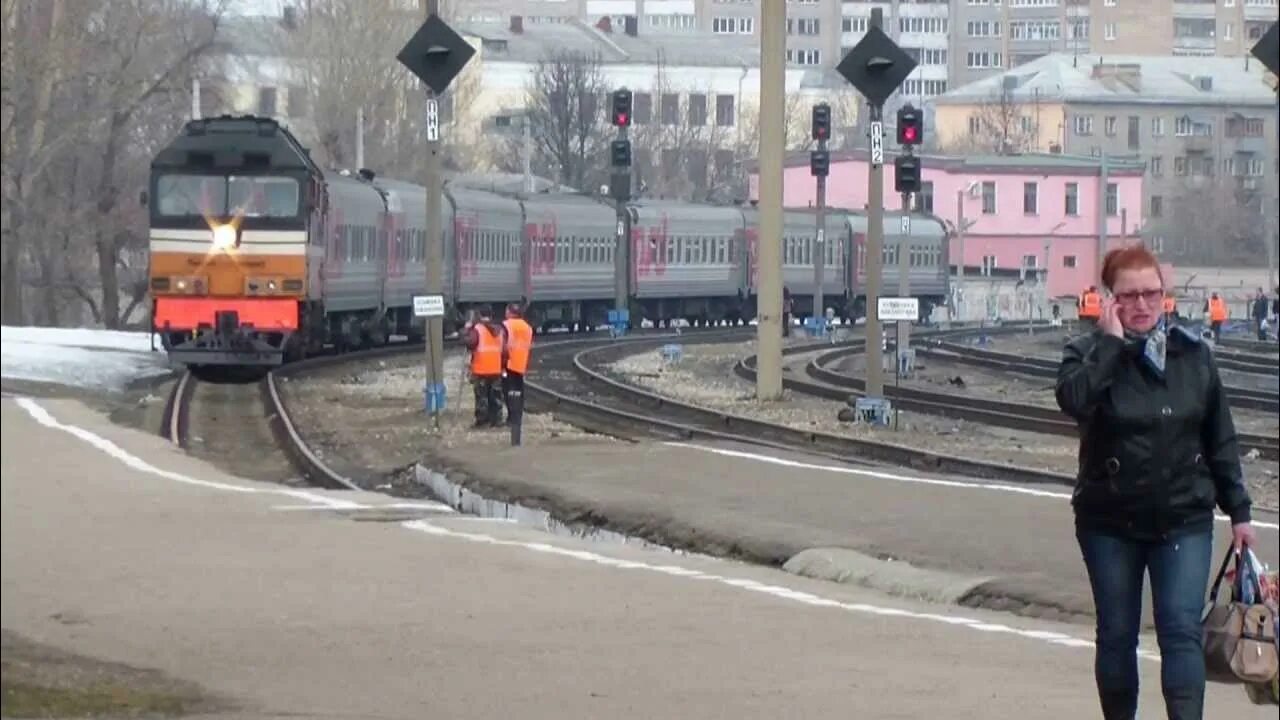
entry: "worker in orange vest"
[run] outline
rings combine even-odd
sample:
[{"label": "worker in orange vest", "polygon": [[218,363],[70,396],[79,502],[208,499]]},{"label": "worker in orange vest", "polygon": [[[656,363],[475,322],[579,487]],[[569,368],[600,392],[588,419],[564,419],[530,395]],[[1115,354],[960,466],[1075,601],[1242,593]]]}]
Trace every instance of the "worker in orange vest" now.
[{"label": "worker in orange vest", "polygon": [[530,355],[533,343],[533,328],[523,319],[521,307],[517,304],[513,303],[507,306],[503,324],[505,332],[505,343],[503,351],[503,389],[507,403],[508,423],[511,429],[511,441],[513,446],[521,445],[521,427],[522,423],[524,379],[527,372]]},{"label": "worker in orange vest", "polygon": [[1173,294],[1170,292],[1164,296],[1162,307],[1162,312],[1167,326],[1172,323],[1176,317],[1176,300]]},{"label": "worker in orange vest", "polygon": [[1096,287],[1091,285],[1082,295],[1078,314],[1080,319],[1086,323],[1091,325],[1097,323],[1101,315],[1102,303],[1102,298]]},{"label": "worker in orange vest", "polygon": [[502,405],[499,390],[503,369],[503,357],[505,341],[505,328],[500,324],[493,322],[489,309],[481,307],[478,312],[480,321],[474,323],[468,322],[464,328],[466,348],[471,352],[470,368],[474,390],[475,406],[475,427],[499,427],[502,423]]},{"label": "worker in orange vest", "polygon": [[1205,310],[1208,314],[1215,342],[1220,341],[1221,326],[1226,320],[1228,316],[1228,312],[1227,305],[1224,299],[1220,297],[1218,293],[1214,292],[1206,303]]}]

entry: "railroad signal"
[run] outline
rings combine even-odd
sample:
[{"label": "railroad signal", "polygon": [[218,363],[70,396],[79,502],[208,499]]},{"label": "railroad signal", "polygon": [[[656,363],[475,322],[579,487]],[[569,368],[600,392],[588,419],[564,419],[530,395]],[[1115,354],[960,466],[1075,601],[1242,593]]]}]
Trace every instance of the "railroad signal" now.
[{"label": "railroad signal", "polygon": [[869,27],[861,41],[850,50],[836,67],[837,72],[852,84],[873,106],[881,106],[919,64],[877,26]]},{"label": "railroad signal", "polygon": [[900,155],[895,160],[895,191],[901,193],[915,193],[920,191],[920,158],[909,155]]},{"label": "railroad signal", "polygon": [[826,103],[815,104],[812,110],[812,126],[811,131],[813,140],[830,140],[831,124],[831,111],[830,106]]},{"label": "railroad signal", "polygon": [[923,135],[923,122],[922,113],[909,103],[898,110],[897,117],[897,127],[898,143],[902,146],[907,147],[921,144]]},{"label": "railroad signal", "polygon": [[1269,29],[1252,49],[1251,53],[1255,56],[1274,74],[1280,75],[1280,23],[1273,23]]},{"label": "railroad signal", "polygon": [[829,152],[825,150],[813,150],[810,154],[810,163],[811,175],[817,177],[826,177],[829,173]]},{"label": "railroad signal", "polygon": [[397,55],[397,59],[437,95],[442,94],[475,53],[474,48],[437,15],[432,14],[420,27]]},{"label": "railroad signal", "polygon": [[616,91],[612,95],[612,124],[618,127],[628,127],[631,125],[632,113],[632,99],[633,95],[631,91],[627,89],[621,89]]},{"label": "railroad signal", "polygon": [[615,167],[629,167],[631,164],[631,145],[629,140],[613,140],[610,147],[611,153],[611,164]]}]

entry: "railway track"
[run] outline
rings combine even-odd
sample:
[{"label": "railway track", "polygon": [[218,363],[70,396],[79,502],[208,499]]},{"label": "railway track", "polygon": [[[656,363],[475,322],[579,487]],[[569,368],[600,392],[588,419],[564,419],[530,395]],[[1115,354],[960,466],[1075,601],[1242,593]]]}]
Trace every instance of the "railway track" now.
[{"label": "railway track", "polygon": [[[603,370],[604,365],[656,342],[648,339],[584,348],[561,347],[543,351],[535,380],[526,380],[526,394],[535,410],[553,413],[575,424],[609,434],[683,440],[700,439],[727,441],[808,453],[865,464],[888,464],[974,478],[1026,483],[1072,484],[1072,477],[1040,470],[939,454],[891,443],[794,428],[691,404],[635,387]],[[784,349],[784,355],[795,355],[831,345],[798,345]],[[695,342],[725,341],[729,339],[699,336]],[[847,347],[861,347],[862,339],[841,344]]]},{"label": "railway track", "polygon": [[[902,409],[1015,429],[1069,437],[1078,437],[1077,425],[1057,408],[912,388],[885,386],[885,395]],[[861,395],[865,389],[865,381],[834,370],[832,366],[862,349],[832,350],[814,358],[806,365],[805,374],[819,382],[811,383],[796,380],[793,390],[844,402],[851,395]],[[1267,459],[1280,459],[1280,438],[1239,432],[1238,441],[1242,453],[1257,450],[1260,456]],[[1003,363],[998,369],[1008,369]]]},{"label": "railway track", "polygon": [[[1027,357],[954,343],[930,339],[924,339],[916,349],[919,356],[1010,372],[1048,378],[1056,377],[1058,363],[1050,358]],[[1276,413],[1280,413],[1280,394],[1263,390],[1229,386],[1225,389],[1233,407]]]}]

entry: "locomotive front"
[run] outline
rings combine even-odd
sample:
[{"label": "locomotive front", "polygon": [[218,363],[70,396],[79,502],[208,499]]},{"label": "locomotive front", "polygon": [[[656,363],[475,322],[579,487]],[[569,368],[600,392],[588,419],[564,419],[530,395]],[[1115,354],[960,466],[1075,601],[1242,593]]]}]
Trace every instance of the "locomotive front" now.
[{"label": "locomotive front", "polygon": [[311,218],[320,194],[320,172],[291,134],[271,119],[225,116],[188,122],[180,136],[156,156],[150,170],[150,288],[153,304],[153,325],[171,359],[192,366],[217,365],[270,366],[282,363],[289,349],[297,346],[309,290],[308,253]]}]

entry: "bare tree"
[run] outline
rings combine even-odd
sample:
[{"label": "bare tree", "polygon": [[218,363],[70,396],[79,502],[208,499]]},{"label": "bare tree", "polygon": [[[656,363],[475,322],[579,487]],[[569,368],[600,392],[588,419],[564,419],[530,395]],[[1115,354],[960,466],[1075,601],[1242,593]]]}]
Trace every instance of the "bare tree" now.
[{"label": "bare tree", "polygon": [[[599,56],[559,50],[550,53],[537,63],[527,89],[525,116],[530,125],[533,145],[533,165],[535,173],[556,178],[563,184],[584,190],[604,172],[600,160],[606,146],[602,106],[607,91]],[[510,151],[519,148],[520,138],[512,137],[509,143],[499,143],[495,163],[500,169],[515,170],[511,160],[503,161],[502,156],[519,158],[519,154]]]},{"label": "bare tree", "polygon": [[1014,97],[1012,88],[1003,85],[988,101],[978,104],[969,118],[968,132],[962,136],[950,138],[945,147],[946,151],[955,154],[1013,154],[1036,150],[1041,120],[1038,104],[1021,102]]},{"label": "bare tree", "polygon": [[1146,233],[1164,237],[1166,253],[1180,261],[1220,266],[1236,266],[1254,264],[1267,257],[1265,242],[1268,215],[1274,215],[1274,208],[1265,213],[1260,205],[1264,193],[1245,187],[1246,178],[1229,175],[1210,175],[1208,167],[1190,167],[1181,187],[1166,203],[1170,210],[1167,216],[1149,223]]}]

